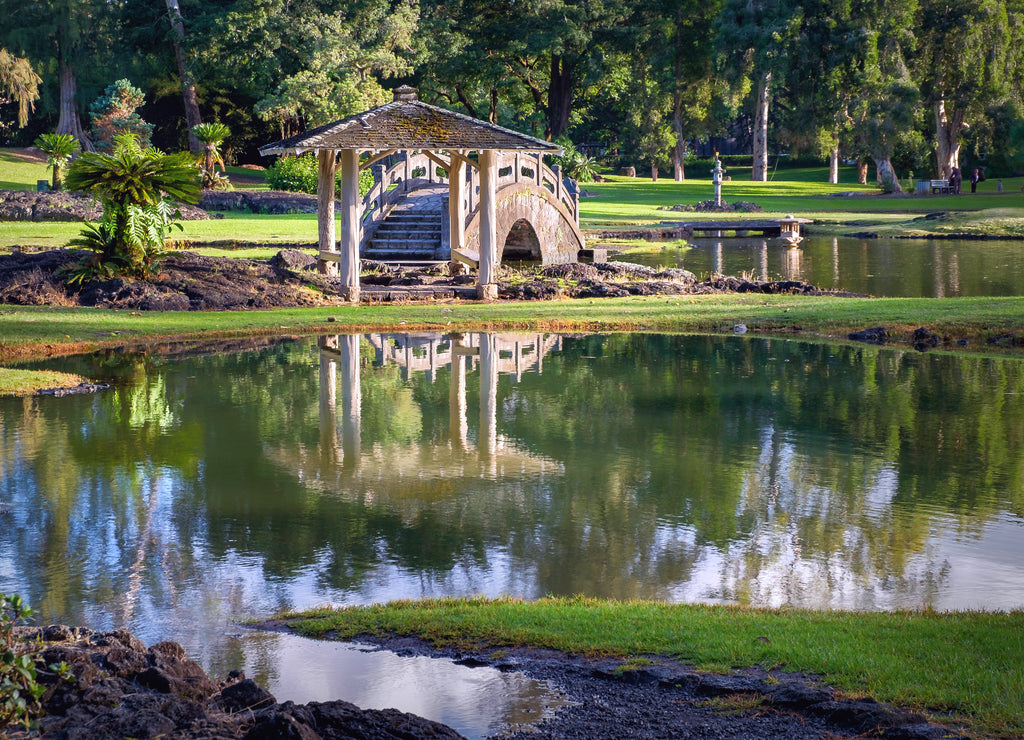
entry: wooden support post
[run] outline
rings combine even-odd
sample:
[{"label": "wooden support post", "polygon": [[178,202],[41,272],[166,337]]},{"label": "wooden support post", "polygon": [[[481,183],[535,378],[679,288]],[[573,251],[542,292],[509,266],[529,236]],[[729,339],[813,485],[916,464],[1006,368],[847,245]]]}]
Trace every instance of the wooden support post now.
[{"label": "wooden support post", "polygon": [[338,274],[337,259],[332,257],[339,251],[336,239],[334,203],[335,199],[335,180],[337,160],[334,150],[323,149],[318,151],[318,238],[319,252],[328,252],[331,256],[325,259],[322,255],[318,260],[318,271],[322,274],[333,276]]},{"label": "wooden support post", "polygon": [[359,191],[359,150],[346,149],[340,152],[341,173],[342,233],[340,248],[340,266],[339,273],[341,294],[346,301],[357,304],[360,299],[360,269],[359,248],[360,236]]},{"label": "wooden support post", "polygon": [[480,229],[479,234],[480,244],[478,280],[477,288],[478,298],[482,300],[495,300],[497,296],[496,274],[497,266],[497,232],[496,195],[497,158],[494,150],[484,150],[479,153],[480,179]]},{"label": "wooden support post", "polygon": [[451,157],[451,162],[449,174],[449,215],[450,247],[454,250],[462,249],[465,245],[465,192],[466,188],[465,169],[465,164],[462,158],[453,153]]},{"label": "wooden support post", "polygon": [[543,170],[544,166],[543,161],[543,155],[538,152],[535,155],[535,173],[536,183],[538,187],[543,187]]}]

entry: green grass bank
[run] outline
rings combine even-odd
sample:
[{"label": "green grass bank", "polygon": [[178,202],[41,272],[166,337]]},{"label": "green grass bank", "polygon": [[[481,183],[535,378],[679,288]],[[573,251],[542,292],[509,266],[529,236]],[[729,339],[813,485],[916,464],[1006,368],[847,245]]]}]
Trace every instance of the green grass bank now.
[{"label": "green grass bank", "polygon": [[761,609],[639,601],[619,602],[576,597],[541,599],[529,602],[513,599],[436,599],[337,609],[326,608],[279,615],[284,624],[308,636],[351,639],[360,635],[420,637],[437,646],[499,649],[529,645],[572,653],[637,659],[647,655],[662,655],[681,660],[700,670],[719,672],[749,667],[801,672],[818,676],[823,683],[854,696],[867,695],[884,702],[926,712],[936,722],[962,724],[971,732],[992,737],[1019,737],[1024,731],[1024,612],[998,613],[871,612],[865,613]]},{"label": "green grass bank", "polygon": [[[925,327],[947,340],[939,351],[992,354],[1021,353],[1021,349],[1004,349],[989,343],[991,339],[1011,333],[1024,338],[1024,297],[956,298],[852,298],[735,294],[725,295],[645,297],[497,303],[439,303],[345,306],[221,312],[137,312],[84,308],[0,306],[0,364],[115,347],[138,347],[169,342],[205,342],[248,336],[299,335],[379,330],[456,331],[634,331],[703,334],[729,334],[739,322],[748,326],[748,336],[766,336],[820,342],[847,342],[849,332],[880,325],[889,331],[893,347],[909,349],[915,328]],[[9,385],[12,367],[0,367],[0,386],[7,393],[25,393],[46,385],[33,384],[31,376],[20,376],[19,386]]]}]

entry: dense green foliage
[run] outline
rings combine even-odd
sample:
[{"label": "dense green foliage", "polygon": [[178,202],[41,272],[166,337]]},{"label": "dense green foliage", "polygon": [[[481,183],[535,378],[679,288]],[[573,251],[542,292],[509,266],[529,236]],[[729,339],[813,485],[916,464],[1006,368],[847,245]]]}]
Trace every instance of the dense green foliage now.
[{"label": "dense green foliage", "polygon": [[[989,176],[1006,176],[1024,167],[1019,131],[1024,129],[1024,4],[1017,0],[874,0],[853,4],[839,0],[734,1],[660,0],[641,4],[617,0],[356,0],[236,0],[214,3],[180,0],[180,16],[159,0],[136,2],[0,0],[0,43],[14,57],[27,59],[42,76],[40,105],[19,140],[26,143],[45,130],[85,137],[73,120],[113,79],[133,79],[150,101],[139,112],[155,124],[153,142],[168,150],[184,147],[189,139],[177,70],[188,70],[204,118],[229,124],[234,137],[224,159],[255,161],[257,146],[386,101],[389,88],[405,82],[418,87],[422,99],[539,136],[566,137],[605,166],[634,165],[645,171],[672,166],[678,178],[686,172],[686,154],[753,153],[752,178],[766,177],[776,154],[855,159],[875,164],[875,182],[884,189],[899,189],[911,170],[921,177],[945,176],[955,164],[965,173],[982,166]],[[13,120],[14,108],[0,106],[0,119]]]},{"label": "dense green foliage", "polygon": [[[280,158],[266,170],[265,174],[267,183],[274,189],[279,190],[316,194],[318,186],[318,165],[316,156],[312,154],[305,154],[300,156],[288,156]],[[373,176],[371,171],[367,169],[360,172],[360,195],[366,195],[373,183]],[[341,192],[340,167],[335,180],[336,192]]]},{"label": "dense green foliage", "polygon": [[71,279],[80,280],[115,274],[144,277],[159,254],[172,227],[181,228],[172,220],[179,215],[175,202],[197,203],[199,195],[199,172],[193,157],[188,153],[168,155],[152,148],[144,149],[132,133],[118,135],[113,154],[83,153],[68,170],[67,185],[70,189],[92,193],[103,203],[103,219],[97,224],[87,223],[80,237],[68,244],[92,250],[96,255]]}]

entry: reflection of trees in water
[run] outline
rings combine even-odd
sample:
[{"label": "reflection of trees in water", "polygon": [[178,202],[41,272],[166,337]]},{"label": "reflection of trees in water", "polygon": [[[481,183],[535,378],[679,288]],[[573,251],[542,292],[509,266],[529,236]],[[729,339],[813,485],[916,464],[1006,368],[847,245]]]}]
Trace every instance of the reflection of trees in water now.
[{"label": "reflection of trees in water", "polygon": [[189,609],[230,616],[316,600],[376,598],[395,578],[424,593],[588,593],[621,597],[718,598],[759,603],[869,605],[893,601],[928,603],[947,575],[931,549],[937,527],[976,533],[1003,511],[1024,516],[1024,375],[1019,362],[755,340],[631,335],[564,337],[561,350],[546,356],[542,372],[496,377],[496,446],[521,460],[519,471],[492,478],[480,464],[480,369],[468,369],[463,419],[451,413],[450,366],[404,380],[396,366],[374,367],[368,344],[360,357],[360,476],[344,477],[323,447],[317,350],[307,341],[169,364],[152,357],[111,366],[116,388],[98,396],[4,400],[0,406],[0,498],[15,504],[0,533],[0,587],[26,584],[28,600],[49,618],[106,623],[162,619],[163,611]]}]

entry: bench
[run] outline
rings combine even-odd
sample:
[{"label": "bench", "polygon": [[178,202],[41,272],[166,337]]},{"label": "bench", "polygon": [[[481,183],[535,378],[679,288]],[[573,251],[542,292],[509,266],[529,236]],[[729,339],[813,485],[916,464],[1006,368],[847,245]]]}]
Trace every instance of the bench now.
[{"label": "bench", "polygon": [[930,181],[930,188],[933,195],[937,192],[944,193],[950,193],[951,191],[949,181],[944,179],[934,179]]}]

